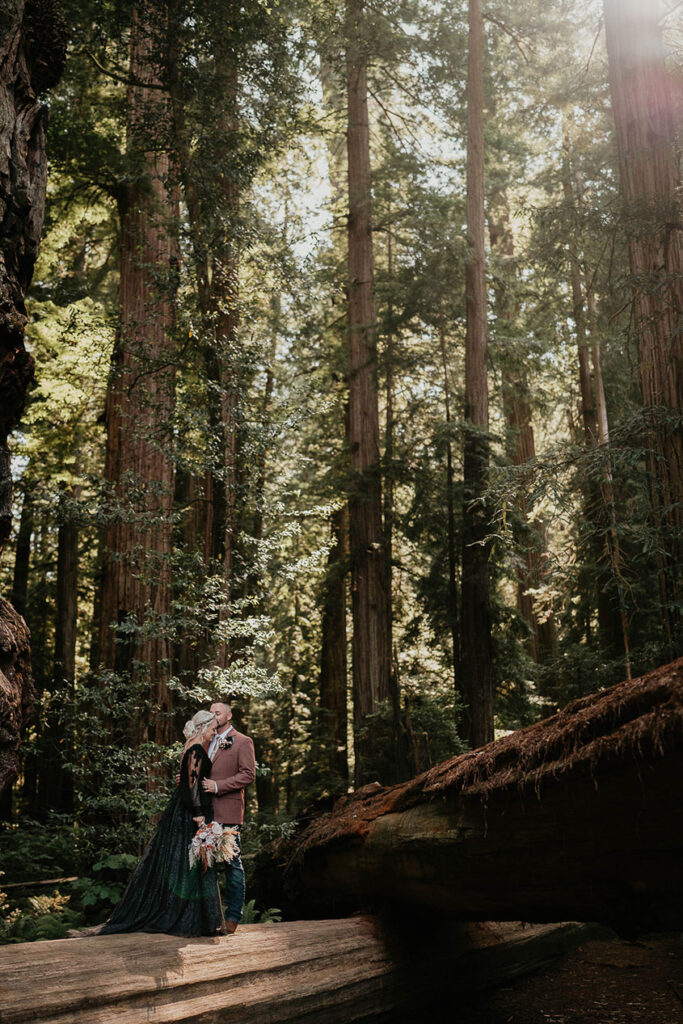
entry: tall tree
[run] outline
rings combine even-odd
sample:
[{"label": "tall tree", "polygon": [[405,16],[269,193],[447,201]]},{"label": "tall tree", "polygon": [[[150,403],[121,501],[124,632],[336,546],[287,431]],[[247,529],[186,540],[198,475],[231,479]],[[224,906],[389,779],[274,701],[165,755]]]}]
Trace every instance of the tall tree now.
[{"label": "tall tree", "polygon": [[466,323],[464,486],[461,623],[461,654],[460,677],[466,715],[466,737],[474,748],[493,739],[493,698],[488,546],[486,538],[488,524],[484,497],[488,480],[489,446],[488,438],[487,313],[485,246],[483,99],[483,24],[480,0],[469,0],[469,15],[467,91],[467,226],[469,246],[466,267]]},{"label": "tall tree", "polygon": [[443,385],[446,428],[448,432],[446,436],[446,496],[448,575],[448,589],[447,616],[450,627],[452,649],[451,653],[454,688],[455,692],[459,693],[460,639],[458,612],[458,589],[454,484],[453,443],[451,434],[452,412],[451,387],[450,387],[443,308],[441,304],[438,328],[441,358],[443,371]]},{"label": "tall tree", "polygon": [[[600,643],[606,657],[614,657],[624,645],[624,640],[618,606],[611,593],[612,567],[608,537],[608,510],[597,478],[590,474],[583,481],[585,519],[590,526],[591,546],[593,553]],[[579,389],[584,444],[589,451],[595,451],[601,442],[598,414],[598,399],[591,373],[591,340],[589,336],[588,312],[578,247],[580,242],[574,237],[568,247],[572,301],[572,310],[577,346]],[[577,203],[576,188],[571,173],[569,144],[565,136],[563,171],[563,193],[569,209],[573,211]]]},{"label": "tall tree", "polygon": [[680,320],[683,309],[683,241],[681,229],[680,178],[673,82],[666,63],[660,19],[660,3],[637,0],[604,0],[609,73],[632,282],[634,319],[638,343],[638,366],[650,456],[651,498],[662,553],[659,566],[660,597],[672,656],[679,614],[677,608],[683,547],[683,435],[680,416],[683,405],[683,333]]},{"label": "tall tree", "polygon": [[[24,331],[27,319],[24,301],[38,252],[44,214],[47,170],[46,136],[47,110],[37,97],[60,79],[66,48],[66,28],[56,3],[35,3],[19,0],[3,7],[0,29],[0,105],[4,113],[0,121],[0,208],[4,211],[0,231],[0,444],[0,553],[9,537],[11,526],[12,481],[8,435],[19,423],[33,374],[33,361],[24,344]],[[31,698],[29,637],[23,620],[6,600],[0,600],[0,644],[3,654],[0,670],[0,715],[5,724],[0,739],[0,792],[16,778],[20,728]]]},{"label": "tall tree", "polygon": [[[532,659],[541,665],[553,659],[557,652],[556,628],[552,609],[545,615],[539,614],[532,592],[543,582],[547,543],[546,527],[543,521],[529,518],[528,497],[530,476],[528,468],[521,481],[516,497],[519,519],[515,520],[517,556],[517,610],[529,629],[528,648]],[[536,455],[529,382],[523,353],[512,351],[506,353],[502,370],[502,389],[503,407],[507,428],[506,440],[508,458],[515,467],[528,467]],[[494,280],[496,316],[502,331],[511,330],[519,311],[513,290],[509,287],[507,276],[514,261],[515,247],[507,195],[503,189],[491,199],[488,218],[492,253],[498,257],[499,271]]]},{"label": "tall tree", "polygon": [[347,139],[349,207],[348,230],[349,423],[349,442],[352,472],[349,501],[350,550],[352,581],[353,637],[353,684],[356,767],[356,784],[367,781],[367,763],[373,753],[373,739],[363,727],[366,717],[378,711],[382,702],[391,700],[391,640],[389,629],[386,558],[382,525],[382,502],[380,469],[376,331],[371,204],[371,179],[367,88],[367,42],[363,2],[346,0]]},{"label": "tall tree", "polygon": [[[349,508],[345,505],[330,514],[330,546],[326,575],[323,585],[321,632],[320,673],[319,681],[323,739],[326,749],[326,762],[335,783],[345,789],[348,785],[348,756],[347,691],[348,687],[347,622],[349,557]],[[326,138],[326,152],[333,218],[345,208],[346,194],[346,151],[344,132],[346,109],[344,79],[322,50],[320,58],[320,74],[324,109],[330,123]],[[339,434],[346,443],[348,432],[348,403],[342,410],[338,409]],[[332,244],[335,260],[344,263],[346,239],[342,241],[334,231]],[[335,334],[335,351],[340,347]],[[344,364],[344,354],[339,361]]]},{"label": "tall tree", "polygon": [[177,266],[177,245],[174,234],[177,210],[168,152],[168,100],[162,84],[165,35],[165,5],[159,0],[138,0],[133,8],[130,44],[130,80],[127,97],[127,147],[133,173],[120,192],[120,325],[114,348],[106,405],[107,442],[106,476],[113,498],[113,509],[104,530],[100,611],[99,654],[102,665],[138,679],[160,711],[134,725],[137,740],[148,736],[162,742],[167,738],[171,700],[166,684],[170,671],[171,647],[165,624],[171,601],[171,516],[174,486],[174,464],[171,447],[175,392],[175,359],[173,295]]},{"label": "tall tree", "polygon": [[[240,392],[238,329],[239,248],[234,237],[241,193],[239,161],[229,157],[236,152],[238,79],[236,44],[240,29],[218,6],[206,5],[192,30],[187,22],[183,3],[172,0],[170,7],[169,53],[166,74],[170,93],[174,150],[188,216],[188,225],[193,257],[193,278],[200,321],[197,339],[206,382],[205,400],[209,430],[217,442],[209,446],[206,468],[200,480],[193,480],[190,485],[202,509],[196,520],[206,572],[219,565],[224,589],[217,613],[219,623],[228,620],[238,526],[237,495],[238,423]],[[207,637],[196,653],[199,662],[208,658],[225,669],[232,655],[227,641],[212,643]],[[205,89],[211,96],[211,128],[196,114],[196,94]],[[204,47],[200,62],[193,47]]]}]

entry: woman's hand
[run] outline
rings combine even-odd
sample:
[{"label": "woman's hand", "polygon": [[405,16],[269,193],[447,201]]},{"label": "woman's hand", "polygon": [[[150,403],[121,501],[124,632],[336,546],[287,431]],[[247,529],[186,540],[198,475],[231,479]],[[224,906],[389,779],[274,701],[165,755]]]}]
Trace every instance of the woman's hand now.
[{"label": "woman's hand", "polygon": [[205,817],[203,816],[196,816],[198,817],[193,817],[193,821],[199,826],[205,824]]}]

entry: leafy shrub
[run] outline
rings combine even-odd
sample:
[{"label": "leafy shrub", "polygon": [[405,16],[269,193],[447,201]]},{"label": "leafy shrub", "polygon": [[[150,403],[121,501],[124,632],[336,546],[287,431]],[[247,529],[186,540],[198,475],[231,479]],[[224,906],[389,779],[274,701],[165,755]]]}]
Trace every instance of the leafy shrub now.
[{"label": "leafy shrub", "polygon": [[80,878],[72,884],[81,905],[85,909],[101,911],[106,907],[113,906],[117,904],[125,887],[128,875],[137,862],[137,857],[127,853],[110,854],[102,860],[93,865],[93,872],[104,872],[98,879],[87,877]]},{"label": "leafy shrub", "polygon": [[0,869],[7,877],[7,881],[20,882],[56,877],[74,872],[75,858],[75,847],[72,821],[66,815],[50,814],[45,822],[34,821],[28,818],[21,818],[16,824],[0,823]]},{"label": "leafy shrub", "polygon": [[262,911],[257,910],[255,904],[255,900],[251,899],[243,906],[241,923],[245,924],[258,923],[276,923],[282,920],[281,912],[279,908],[269,908]]},{"label": "leafy shrub", "polygon": [[30,896],[23,906],[11,906],[6,893],[0,889],[0,944],[14,944],[22,942],[65,938],[68,930],[82,923],[82,916],[69,905],[71,897],[56,891],[51,895]]}]

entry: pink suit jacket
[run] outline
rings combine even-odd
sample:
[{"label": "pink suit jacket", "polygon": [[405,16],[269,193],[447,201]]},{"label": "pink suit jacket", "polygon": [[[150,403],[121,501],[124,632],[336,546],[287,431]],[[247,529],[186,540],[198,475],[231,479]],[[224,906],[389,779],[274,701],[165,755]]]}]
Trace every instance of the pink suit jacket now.
[{"label": "pink suit jacket", "polygon": [[233,729],[228,738],[233,737],[233,744],[227,749],[218,749],[214,755],[210,777],[217,785],[217,793],[212,797],[214,820],[222,824],[241,824],[244,818],[245,798],[244,789],[255,779],[255,755],[253,741],[245,735]]}]

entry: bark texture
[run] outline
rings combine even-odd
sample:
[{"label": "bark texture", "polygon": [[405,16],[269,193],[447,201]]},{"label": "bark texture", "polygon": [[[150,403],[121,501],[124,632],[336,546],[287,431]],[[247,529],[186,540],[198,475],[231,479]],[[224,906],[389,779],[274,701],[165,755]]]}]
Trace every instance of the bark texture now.
[{"label": "bark texture", "polygon": [[469,0],[468,74],[467,79],[467,226],[470,249],[466,266],[466,317],[464,489],[462,540],[463,545],[461,595],[460,682],[465,708],[464,738],[475,748],[493,739],[493,700],[488,545],[484,540],[488,532],[487,515],[483,500],[488,480],[488,447],[487,314],[485,249],[483,103],[483,20],[480,0]]},{"label": "bark texture", "polygon": [[353,679],[356,773],[356,782],[368,781],[368,761],[373,755],[373,738],[363,728],[365,719],[379,710],[380,702],[391,700],[391,645],[385,545],[382,526],[382,502],[380,469],[376,331],[371,205],[371,184],[366,65],[363,6],[358,0],[348,0],[346,9],[347,29],[347,93],[348,127],[347,143],[349,204],[348,229],[349,399],[349,439],[352,475],[349,500],[353,625]]},{"label": "bark texture", "polygon": [[683,876],[680,870],[683,848],[683,659],[648,674],[572,703],[560,713],[479,749],[446,762],[404,784],[388,788],[370,785],[339,801],[331,812],[302,825],[298,835],[264,850],[255,878],[261,901],[312,915],[389,904],[402,908],[433,908],[463,920],[600,921],[627,932],[651,929],[680,929],[683,919]]},{"label": "bark texture", "polygon": [[171,700],[165,684],[170,672],[171,645],[164,633],[164,618],[170,607],[171,514],[174,489],[172,432],[175,397],[175,367],[173,333],[173,294],[177,256],[173,228],[177,202],[169,182],[170,163],[163,137],[168,115],[166,95],[157,87],[161,79],[160,28],[164,23],[158,0],[141,0],[134,6],[129,68],[136,81],[150,84],[128,86],[128,145],[131,161],[138,161],[139,177],[126,186],[121,202],[120,282],[120,327],[114,350],[106,404],[107,439],[106,474],[114,505],[104,532],[100,616],[99,654],[102,666],[139,678],[146,672],[150,698],[163,712],[154,716],[151,734],[142,722],[138,739],[151,738],[166,741]]},{"label": "bark texture", "polygon": [[441,309],[439,321],[439,334],[440,350],[444,380],[444,395],[446,432],[446,497],[448,565],[448,617],[451,635],[453,680],[455,693],[459,694],[460,638],[458,611],[458,594],[456,536],[453,453],[451,430],[452,417],[451,404],[451,392],[448,369],[448,361],[443,313]]},{"label": "bark texture", "polygon": [[[12,518],[12,486],[8,434],[18,425],[33,376],[33,362],[24,345],[24,331],[27,319],[24,301],[38,253],[44,213],[47,170],[46,137],[47,110],[37,97],[59,79],[63,65],[66,46],[66,28],[54,0],[16,0],[3,4],[0,20],[0,553],[9,536]],[[0,606],[0,688],[2,696],[0,743],[0,792],[17,778],[16,755],[22,723],[31,699],[30,648],[29,633],[21,617],[3,600]]]},{"label": "bark texture", "polygon": [[[321,731],[327,767],[330,774],[330,790],[334,792],[346,791],[349,782],[347,706],[348,694],[348,661],[347,612],[349,597],[349,510],[348,504],[330,514],[331,543],[322,595],[321,646],[319,686],[321,714]],[[347,162],[346,141],[347,101],[345,76],[331,63],[323,47],[320,53],[320,81],[328,128],[325,139],[334,231],[335,257],[342,269],[347,257],[346,225],[343,219],[347,209]],[[345,393],[334,422],[339,429],[340,448],[344,458],[348,441],[348,402]],[[330,337],[340,367],[348,361],[346,335],[335,332]],[[344,462],[339,468],[340,474],[347,474],[348,468]]]},{"label": "bark texture", "polygon": [[18,771],[18,752],[22,727],[30,717],[35,696],[30,666],[30,633],[24,621],[7,601],[0,598],[0,790],[6,789],[16,780]]},{"label": "bark texture", "polygon": [[605,0],[604,6],[610,82],[634,299],[634,318],[637,335],[639,372],[650,452],[651,495],[656,524],[667,556],[660,565],[660,589],[663,611],[673,640],[679,618],[674,605],[679,594],[683,528],[683,431],[680,426],[683,403],[683,332],[680,325],[683,308],[683,237],[680,194],[680,167],[673,79],[666,66],[658,4],[629,0]]}]

